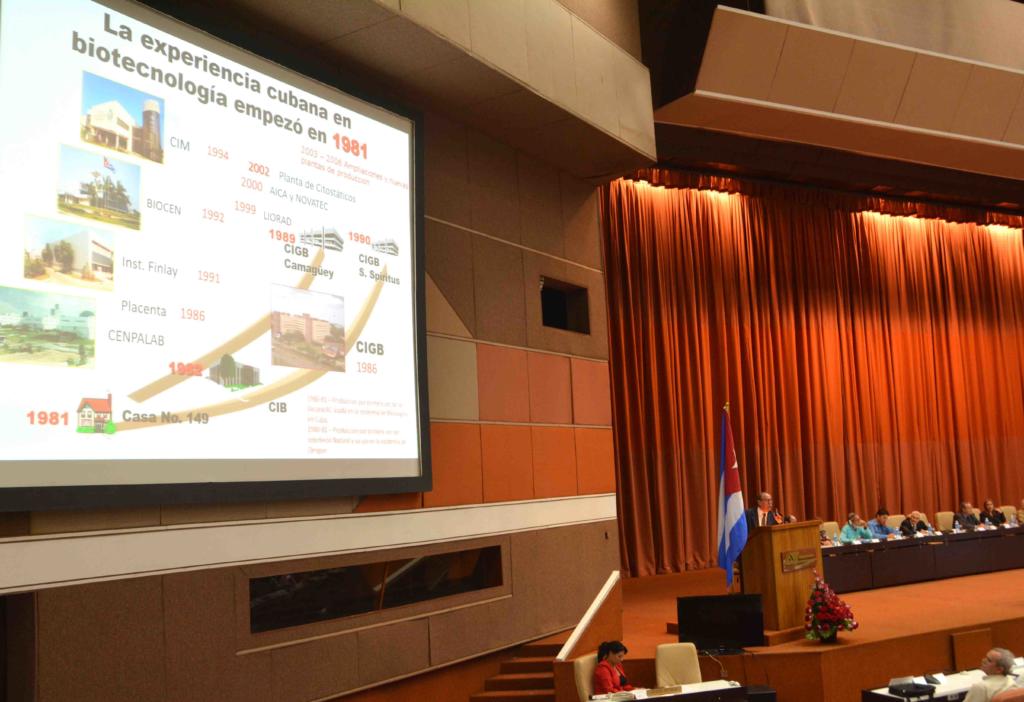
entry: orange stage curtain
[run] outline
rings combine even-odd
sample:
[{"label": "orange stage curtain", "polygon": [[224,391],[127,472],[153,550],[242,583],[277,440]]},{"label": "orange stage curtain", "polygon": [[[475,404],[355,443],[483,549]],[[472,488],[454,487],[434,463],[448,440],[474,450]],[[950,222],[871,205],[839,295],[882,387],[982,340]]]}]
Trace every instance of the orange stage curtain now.
[{"label": "orange stage curtain", "polygon": [[[623,567],[629,574],[644,575],[714,566],[716,552],[719,421],[721,406],[729,401],[747,506],[760,488],[772,491],[780,508],[801,518],[838,518],[853,509],[868,516],[881,504],[893,512],[952,510],[960,499],[1017,504],[1024,495],[1024,251],[1020,217],[950,209],[945,220],[883,214],[942,216],[941,207],[758,183],[690,175],[692,187],[657,187],[641,181],[615,181],[603,189],[611,370]],[[673,176],[653,170],[647,180],[668,182]]]}]

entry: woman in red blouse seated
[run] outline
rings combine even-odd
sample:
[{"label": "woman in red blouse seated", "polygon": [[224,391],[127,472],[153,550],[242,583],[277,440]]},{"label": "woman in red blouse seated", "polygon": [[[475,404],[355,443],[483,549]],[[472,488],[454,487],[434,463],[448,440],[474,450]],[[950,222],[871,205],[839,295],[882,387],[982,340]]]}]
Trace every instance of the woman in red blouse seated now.
[{"label": "woman in red blouse seated", "polygon": [[629,685],[622,667],[622,662],[627,652],[626,648],[620,641],[607,641],[600,644],[598,651],[598,664],[594,672],[593,695],[633,690],[633,686]]}]

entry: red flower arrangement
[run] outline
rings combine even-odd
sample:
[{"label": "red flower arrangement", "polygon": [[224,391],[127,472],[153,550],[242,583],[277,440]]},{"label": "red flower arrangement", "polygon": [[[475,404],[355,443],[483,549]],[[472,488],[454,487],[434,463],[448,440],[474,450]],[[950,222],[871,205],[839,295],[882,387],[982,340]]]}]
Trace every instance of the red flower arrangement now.
[{"label": "red flower arrangement", "polygon": [[805,637],[812,640],[817,639],[824,641],[834,641],[840,629],[850,631],[857,629],[859,625],[849,607],[824,581],[815,571],[815,581],[805,611]]}]

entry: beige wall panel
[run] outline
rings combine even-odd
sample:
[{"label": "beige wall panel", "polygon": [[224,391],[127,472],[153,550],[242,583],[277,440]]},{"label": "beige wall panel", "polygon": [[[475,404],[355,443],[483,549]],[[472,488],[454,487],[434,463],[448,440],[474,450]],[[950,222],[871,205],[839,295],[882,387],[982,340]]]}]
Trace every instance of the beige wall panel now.
[{"label": "beige wall panel", "polygon": [[427,337],[429,403],[431,419],[450,419],[479,420],[479,401],[477,381],[477,360],[476,344],[437,337]]},{"label": "beige wall panel", "polygon": [[417,23],[430,29],[440,34],[449,40],[468,49],[471,45],[469,0],[400,0],[401,9],[404,14]]},{"label": "beige wall panel", "polygon": [[854,39],[799,27],[789,26],[786,38],[769,95],[769,101],[824,111],[832,111],[837,99],[853,48]]},{"label": "beige wall panel", "polygon": [[597,191],[595,187],[566,173],[560,173],[560,190],[565,248],[565,257],[571,260],[593,268],[603,269]]},{"label": "beige wall panel", "polygon": [[619,113],[619,137],[654,158],[656,157],[656,148],[654,132],[652,95],[648,69],[640,62],[620,53],[615,60],[616,99]]},{"label": "beige wall panel", "polygon": [[572,27],[570,13],[563,7],[555,2],[530,0],[525,3],[525,19],[528,68],[528,84],[547,98],[564,106],[573,106],[576,101],[576,89],[573,59]]},{"label": "beige wall panel", "polygon": [[914,62],[915,52],[904,49],[856,40],[834,109],[837,113],[874,120],[889,122],[894,119]]},{"label": "beige wall panel", "polygon": [[[263,3],[260,7],[260,21],[270,20],[267,24],[283,26],[312,43],[325,42],[363,29],[391,18],[395,14],[372,0],[350,0],[344,3],[339,3],[334,0],[301,0],[284,3]],[[398,7],[396,2],[392,9],[397,13]]]},{"label": "beige wall panel", "polygon": [[470,131],[468,138],[469,188],[466,195],[470,200],[472,216],[472,229],[516,243],[521,242],[521,229],[519,215],[518,177],[516,153],[513,149],[477,132]]},{"label": "beige wall panel", "polygon": [[611,521],[555,530],[524,532],[512,536],[512,567],[518,616],[516,636],[528,636],[530,631],[551,631],[575,624],[597,594],[611,572],[620,567],[615,522]]},{"label": "beige wall panel", "polygon": [[559,181],[559,174],[557,170],[520,152],[517,158],[520,199],[520,212],[522,232],[522,242],[524,246],[561,257],[565,256]]},{"label": "beige wall panel", "polygon": [[420,94],[427,104],[436,104],[446,112],[469,118],[470,114],[462,112],[473,106],[503,95],[514,93],[522,90],[522,86],[512,78],[495,70],[472,55],[463,54],[453,60],[421,70],[413,71],[409,77],[412,92]]},{"label": "beige wall panel", "polygon": [[164,577],[163,604],[165,627],[167,686],[167,702],[272,702],[270,651],[240,656],[234,655],[239,647],[235,635],[235,568],[172,575]]},{"label": "beige wall panel", "polygon": [[929,55],[917,54],[895,121],[900,124],[941,131],[949,131],[971,72],[971,64]]},{"label": "beige wall panel", "polygon": [[154,526],[160,525],[160,508],[156,506],[148,507],[116,508],[92,510],[76,510],[35,512],[31,514],[31,534],[45,534]]},{"label": "beige wall panel", "polygon": [[467,131],[463,125],[448,120],[434,113],[428,113],[425,118],[424,150],[425,155],[424,176],[424,205],[426,214],[456,224],[469,227],[472,221],[470,202],[466,195],[468,184],[468,163],[466,137]]},{"label": "beige wall panel", "polygon": [[768,97],[787,31],[787,25],[781,23],[768,21],[760,17],[718,10],[714,15],[711,32],[705,50],[696,86],[698,90],[710,91],[764,100]]},{"label": "beige wall panel", "polygon": [[476,338],[483,341],[492,341],[519,346],[526,344],[526,319],[523,274],[523,250],[478,236],[472,240],[474,297],[476,304]]},{"label": "beige wall panel", "polygon": [[275,518],[312,516],[336,514],[347,514],[353,512],[358,503],[358,496],[320,499],[273,501],[267,503],[267,518]]},{"label": "beige wall panel", "polygon": [[618,58],[617,49],[610,42],[577,18],[573,16],[572,27],[576,91],[576,102],[571,106],[582,116],[611,134],[619,135],[619,118],[616,100],[616,62]]},{"label": "beige wall panel", "polygon": [[425,224],[426,269],[448,302],[458,315],[471,334],[476,335],[476,306],[474,290],[472,233],[429,220],[428,219]]},{"label": "beige wall panel", "polygon": [[506,646],[515,641],[515,632],[522,628],[515,619],[523,614],[517,606],[513,597],[439,614],[429,618],[430,636],[430,656],[432,665],[437,665],[467,657],[479,652]]},{"label": "beige wall panel", "polygon": [[161,579],[152,577],[37,592],[37,640],[46,643],[38,649],[38,702],[137,702],[141,700],[163,700],[165,685],[165,655]]},{"label": "beige wall panel", "polygon": [[590,334],[572,334],[571,339],[571,353],[591,358],[608,359],[608,338],[606,296],[604,276],[602,273],[570,266],[570,270],[579,275],[589,293]]},{"label": "beige wall panel", "polygon": [[426,327],[428,332],[440,333],[469,338],[471,334],[431,277],[427,274],[425,281]]},{"label": "beige wall panel", "polygon": [[160,508],[161,525],[177,524],[262,519],[267,516],[267,503],[240,503],[238,504],[203,505],[178,505],[164,506]]},{"label": "beige wall panel", "polygon": [[1024,74],[975,65],[972,69],[967,85],[953,121],[951,130],[956,133],[993,140],[1001,140],[1006,131],[1011,116],[1024,88]]},{"label": "beige wall panel", "polygon": [[356,687],[359,683],[357,635],[349,633],[271,650],[271,662],[273,673],[272,688],[275,702],[306,702]]},{"label": "beige wall panel", "polygon": [[366,685],[418,671],[429,667],[429,629],[427,619],[419,619],[365,630],[357,632],[359,684]]},{"label": "beige wall panel", "polygon": [[1018,99],[1015,109],[1012,114],[1003,139],[1007,142],[1024,145],[1024,91]]},{"label": "beige wall panel", "polygon": [[499,69],[524,82],[528,80],[528,72],[524,0],[474,0],[469,4],[471,48],[473,52]]},{"label": "beige wall panel", "polygon": [[473,105],[471,112],[467,111],[464,116],[467,121],[483,130],[503,129],[507,132],[519,131],[523,129],[540,128],[566,118],[569,113],[545,97],[523,87],[514,92],[495,97]]},{"label": "beige wall panel", "polygon": [[415,66],[420,70],[449,62],[464,54],[445,39],[423,31],[413,22],[403,17],[395,17],[326,43],[332,51],[361,65],[372,66],[375,71],[393,78],[402,78],[407,75],[409,66]]},{"label": "beige wall panel", "polygon": [[639,25],[638,5],[636,0],[557,0],[562,4],[584,20],[603,35],[636,58],[641,59],[641,37]]}]

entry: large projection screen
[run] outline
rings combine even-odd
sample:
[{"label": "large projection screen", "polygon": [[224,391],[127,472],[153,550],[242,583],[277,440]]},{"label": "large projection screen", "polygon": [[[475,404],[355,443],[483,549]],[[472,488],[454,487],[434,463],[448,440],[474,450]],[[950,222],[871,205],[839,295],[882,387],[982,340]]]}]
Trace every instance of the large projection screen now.
[{"label": "large projection screen", "polygon": [[0,412],[0,510],[149,503],[290,498],[427,490],[430,484],[424,369],[422,233],[417,154],[418,121],[406,113],[358,99],[133,3],[77,0],[1,0],[0,5]]}]

